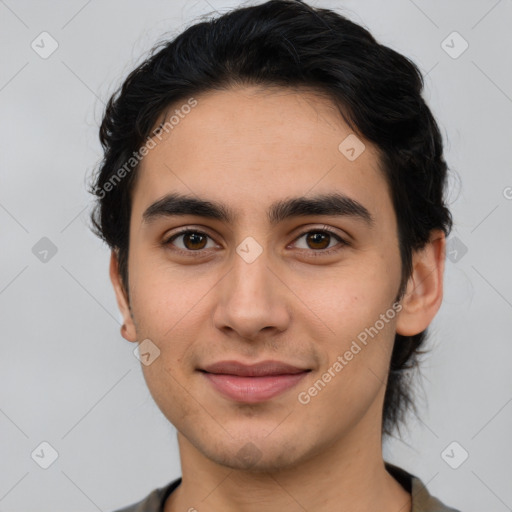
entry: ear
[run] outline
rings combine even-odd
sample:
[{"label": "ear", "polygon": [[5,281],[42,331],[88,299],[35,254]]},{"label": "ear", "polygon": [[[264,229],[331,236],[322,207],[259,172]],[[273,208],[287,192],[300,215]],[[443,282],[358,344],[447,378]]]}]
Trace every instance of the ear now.
[{"label": "ear", "polygon": [[425,247],[413,253],[412,273],[408,281],[406,291],[401,301],[402,307],[397,319],[396,332],[401,335],[410,336],[420,333],[428,327],[441,305],[443,294],[443,279],[446,245],[445,233],[441,230],[433,230]]},{"label": "ear", "polygon": [[127,296],[119,271],[117,251],[113,250],[111,252],[110,267],[110,277],[115,293],[118,305],[123,317],[123,325],[121,328],[121,335],[128,341],[133,342],[137,341],[136,330]]}]

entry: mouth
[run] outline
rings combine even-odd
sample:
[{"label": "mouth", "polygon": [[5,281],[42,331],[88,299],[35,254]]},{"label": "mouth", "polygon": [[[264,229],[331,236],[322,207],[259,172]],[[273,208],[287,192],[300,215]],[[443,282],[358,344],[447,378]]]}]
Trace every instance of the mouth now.
[{"label": "mouth", "polygon": [[302,368],[276,361],[265,361],[251,365],[247,365],[234,361],[222,361],[199,369],[199,370],[218,393],[231,400],[242,403],[256,403],[268,400],[281,394],[297,385],[311,370]]}]

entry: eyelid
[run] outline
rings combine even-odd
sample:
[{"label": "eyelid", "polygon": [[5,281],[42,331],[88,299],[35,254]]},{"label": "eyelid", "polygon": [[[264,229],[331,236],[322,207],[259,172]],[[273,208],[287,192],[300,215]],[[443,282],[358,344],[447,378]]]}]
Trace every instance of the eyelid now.
[{"label": "eyelid", "polygon": [[308,253],[317,256],[327,255],[336,252],[340,251],[344,247],[352,246],[351,245],[344,236],[340,235],[335,229],[330,227],[326,225],[320,226],[311,226],[304,228],[295,238],[292,243],[292,244],[296,243],[299,239],[308,234],[313,233],[326,233],[338,240],[338,244],[336,246],[326,249],[315,250],[313,249],[299,249],[299,251]]},{"label": "eyelid", "polygon": [[[172,241],[177,238],[181,235],[194,233],[195,234],[204,235],[219,245],[215,240],[213,236],[209,233],[207,229],[203,227],[194,227],[188,226],[184,227],[163,238],[162,245],[165,246],[170,245]],[[175,247],[174,249],[175,251],[190,254],[195,253],[196,255],[201,254],[209,249],[203,249],[194,251],[190,250],[186,250],[179,248]]]},{"label": "eyelid", "polygon": [[[292,242],[292,244],[297,242],[301,238],[306,235],[312,233],[324,232],[336,238],[342,247],[351,245],[344,236],[340,235],[336,230],[326,225],[314,226],[303,228],[297,235]],[[167,246],[173,241],[181,235],[195,233],[202,235],[205,235],[216,243],[214,238],[205,227],[198,227],[186,226],[164,238],[162,245]],[[300,249],[298,251],[312,253],[316,255],[324,255],[341,250],[341,248],[337,246],[326,249],[317,250],[311,249]],[[186,250],[180,248],[174,247],[175,252],[186,253],[188,256],[192,254],[198,256],[212,249]]]},{"label": "eyelid", "polygon": [[[324,225],[301,227],[299,232],[295,239],[296,240],[306,234],[313,232],[326,232],[339,238],[340,239],[344,238],[342,234],[340,234],[338,230],[327,225],[323,224]],[[348,234],[347,237],[348,239]]]}]

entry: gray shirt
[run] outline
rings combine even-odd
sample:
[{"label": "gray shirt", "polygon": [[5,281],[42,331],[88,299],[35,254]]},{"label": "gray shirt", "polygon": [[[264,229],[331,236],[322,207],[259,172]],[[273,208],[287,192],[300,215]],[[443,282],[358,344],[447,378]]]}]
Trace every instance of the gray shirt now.
[{"label": "gray shirt", "polygon": [[[448,507],[437,499],[430,495],[426,487],[420,479],[400,468],[385,462],[386,469],[404,488],[412,497],[412,512],[459,512],[458,510]],[[180,484],[182,479],[178,478],[165,486],[154,490],[143,500],[125,508],[117,510],[116,512],[163,512],[165,502],[168,497]]]}]

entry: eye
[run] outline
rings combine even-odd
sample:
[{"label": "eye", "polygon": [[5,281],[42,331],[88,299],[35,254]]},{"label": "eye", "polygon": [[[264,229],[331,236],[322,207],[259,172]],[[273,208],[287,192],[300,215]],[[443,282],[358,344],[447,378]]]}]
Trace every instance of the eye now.
[{"label": "eye", "polygon": [[[328,228],[310,230],[304,232],[296,238],[293,244],[301,250],[311,253],[315,256],[330,254],[336,252],[349,245],[349,243]],[[172,235],[163,241],[163,245],[167,246],[171,245],[177,252],[187,253],[187,255],[199,256],[206,250],[217,247],[215,243],[209,235],[201,231],[190,229],[185,229]],[[303,238],[302,247],[298,243]]]},{"label": "eye", "polygon": [[[296,239],[295,244],[303,238],[306,245],[298,248],[304,250],[313,249],[313,252],[324,254],[330,254],[339,250],[343,247],[349,245],[346,241],[332,231],[326,228],[318,229],[308,231],[303,233]],[[338,244],[330,244],[338,240]],[[336,247],[337,245],[341,247]]]},{"label": "eye", "polygon": [[[195,230],[187,229],[174,234],[163,242],[164,245],[173,245],[183,252],[199,252],[203,250],[215,247],[215,244],[208,246],[208,238],[213,242],[210,236],[205,233]],[[181,243],[177,244],[173,241],[181,239]]]}]

